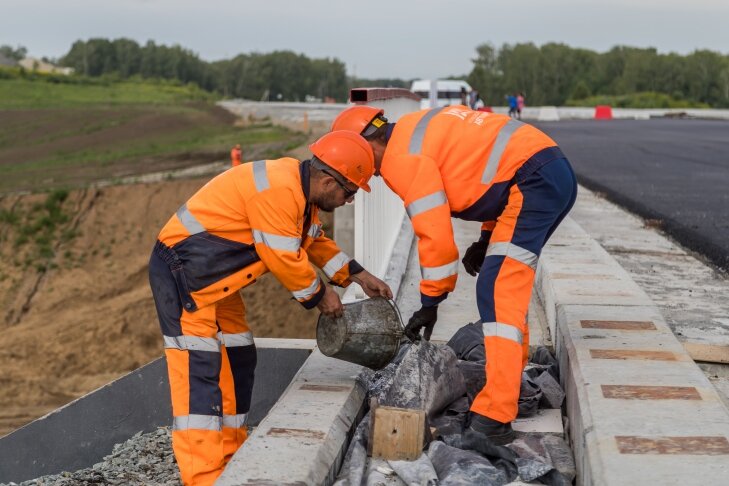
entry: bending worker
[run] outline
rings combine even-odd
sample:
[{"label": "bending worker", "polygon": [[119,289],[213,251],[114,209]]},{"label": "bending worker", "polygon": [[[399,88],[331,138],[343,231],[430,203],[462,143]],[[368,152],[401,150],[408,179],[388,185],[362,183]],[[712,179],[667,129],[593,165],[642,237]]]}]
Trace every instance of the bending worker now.
[{"label": "bending worker", "polygon": [[554,141],[536,128],[503,115],[473,111],[463,106],[455,105],[410,113],[401,117],[396,124],[387,123],[383,110],[367,106],[354,106],[343,111],[334,121],[332,130],[350,130],[363,135],[369,142],[375,154],[375,175],[381,175],[388,186],[403,200],[417,236],[422,279],[420,285],[422,307],[409,318],[405,333],[417,340],[421,330],[428,341],[437,319],[437,306],[455,289],[459,254],[454,240],[451,217],[482,223],[480,237],[465,253],[463,264],[470,275],[477,275],[476,298],[484,336],[487,382],[471,406],[469,429],[464,436],[477,443],[489,442],[498,445],[510,442],[515,437],[510,423],[516,418],[522,371],[528,357],[528,332],[526,316],[538,259],[543,246],[573,205],[576,197],[576,180],[569,163]]},{"label": "bending worker", "polygon": [[247,438],[246,418],[250,405],[256,359],[254,340],[245,318],[245,308],[239,291],[269,270],[305,309],[317,308],[325,315],[342,316],[343,308],[337,293],[318,276],[311,264],[318,266],[335,285],[346,286],[353,281],[361,285],[368,296],[393,297],[390,288],[341,251],[333,241],[324,235],[318,216],[319,210],[330,211],[351,201],[359,188],[369,192],[368,181],[373,173],[373,154],[367,142],[358,134],[344,131],[328,133],[311,145],[312,159],[302,162],[289,158],[256,161],[232,168],[214,178],[183,204],[162,229],[151,256],[149,267],[150,281],[163,336],[171,390],[173,417],[172,443],[183,483],[187,485],[207,485],[213,483],[233,454]]}]

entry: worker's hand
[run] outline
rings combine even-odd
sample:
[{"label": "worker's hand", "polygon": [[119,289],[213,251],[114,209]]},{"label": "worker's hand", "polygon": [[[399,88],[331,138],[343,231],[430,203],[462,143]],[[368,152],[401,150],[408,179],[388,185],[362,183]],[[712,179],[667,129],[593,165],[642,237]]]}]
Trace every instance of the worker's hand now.
[{"label": "worker's hand", "polygon": [[364,270],[354,275],[350,275],[350,279],[360,285],[367,296],[370,297],[380,296],[389,299],[393,299],[393,294],[389,286],[383,281],[374,276],[367,271]]},{"label": "worker's hand", "polygon": [[317,307],[321,313],[327,316],[337,318],[342,317],[344,308],[338,295],[330,286],[325,286],[325,292]]},{"label": "worker's hand", "polygon": [[437,320],[437,306],[433,306],[429,307],[422,307],[412,315],[407,324],[404,331],[405,335],[413,342],[420,341],[420,330],[424,327],[423,338],[428,341],[429,341],[432,334],[433,328]]},{"label": "worker's hand", "polygon": [[488,241],[476,241],[467,249],[462,261],[466,272],[475,277],[479,272],[484,261],[486,252],[488,245]]}]

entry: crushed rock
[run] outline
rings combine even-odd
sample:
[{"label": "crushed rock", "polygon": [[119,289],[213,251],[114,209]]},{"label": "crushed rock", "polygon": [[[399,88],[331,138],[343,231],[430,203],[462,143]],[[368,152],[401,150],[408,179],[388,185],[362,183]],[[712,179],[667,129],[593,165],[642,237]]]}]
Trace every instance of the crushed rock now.
[{"label": "crushed rock", "polygon": [[144,434],[140,432],[125,442],[115,446],[111,454],[107,456],[100,462],[88,468],[73,472],[63,472],[59,474],[46,476],[17,483],[6,483],[0,486],[68,486],[110,485],[129,486],[180,486],[181,482],[177,465],[171,448],[171,435],[169,427],[160,427],[156,431]]}]

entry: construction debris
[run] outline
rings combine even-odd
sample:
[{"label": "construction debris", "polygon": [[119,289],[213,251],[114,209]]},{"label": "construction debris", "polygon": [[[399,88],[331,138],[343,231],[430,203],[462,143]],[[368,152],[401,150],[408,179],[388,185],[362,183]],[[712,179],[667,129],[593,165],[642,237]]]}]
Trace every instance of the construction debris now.
[{"label": "construction debris", "polygon": [[[555,435],[536,433],[517,433],[517,439],[507,446],[489,446],[479,451],[463,449],[462,439],[472,398],[485,383],[485,355],[466,335],[478,328],[469,324],[455,335],[449,346],[438,346],[426,341],[404,344],[395,360],[381,371],[365,370],[360,377],[370,396],[376,398],[380,405],[423,410],[434,435],[415,461],[387,460],[380,457],[367,457],[371,439],[371,413],[367,413],[356,430],[335,485],[350,486],[369,484],[398,485],[420,484],[425,485],[503,485],[517,480],[538,482],[532,484],[570,485],[576,473],[571,450],[563,438]],[[557,363],[544,347],[533,354],[537,362],[531,363],[523,375],[522,398],[520,402],[520,415],[534,415],[538,407],[547,408],[559,407],[565,395],[559,386]],[[391,469],[395,475],[382,474]],[[464,356],[474,361],[458,360]]]},{"label": "construction debris", "polygon": [[0,486],[71,486],[98,485],[143,486],[181,486],[178,468],[172,452],[170,431],[168,427],[162,427],[148,434],[138,433],[124,443],[115,445],[112,453],[96,464],[88,468],[77,471],[45,476],[19,483],[7,483]]}]

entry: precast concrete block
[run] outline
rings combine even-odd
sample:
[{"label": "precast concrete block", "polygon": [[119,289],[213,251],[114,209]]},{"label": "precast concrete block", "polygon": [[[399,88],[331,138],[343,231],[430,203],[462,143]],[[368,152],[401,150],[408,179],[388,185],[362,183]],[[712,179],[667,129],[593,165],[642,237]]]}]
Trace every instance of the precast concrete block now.
[{"label": "precast concrete block", "polygon": [[[683,349],[654,306],[569,305],[557,304],[557,349],[566,395],[566,406],[570,420],[570,436],[577,461],[581,484],[719,484],[718,474],[726,472],[729,462],[729,415],[715,389]],[[706,470],[712,471],[707,483],[695,480]],[[665,474],[665,463],[671,464],[670,474]]]},{"label": "precast concrete block", "polygon": [[348,444],[348,436],[364,406],[365,389],[355,380],[362,368],[357,365],[326,357],[316,350],[307,360],[280,399],[243,445],[235,454],[215,484],[225,486],[257,484],[330,484],[339,468]]}]

